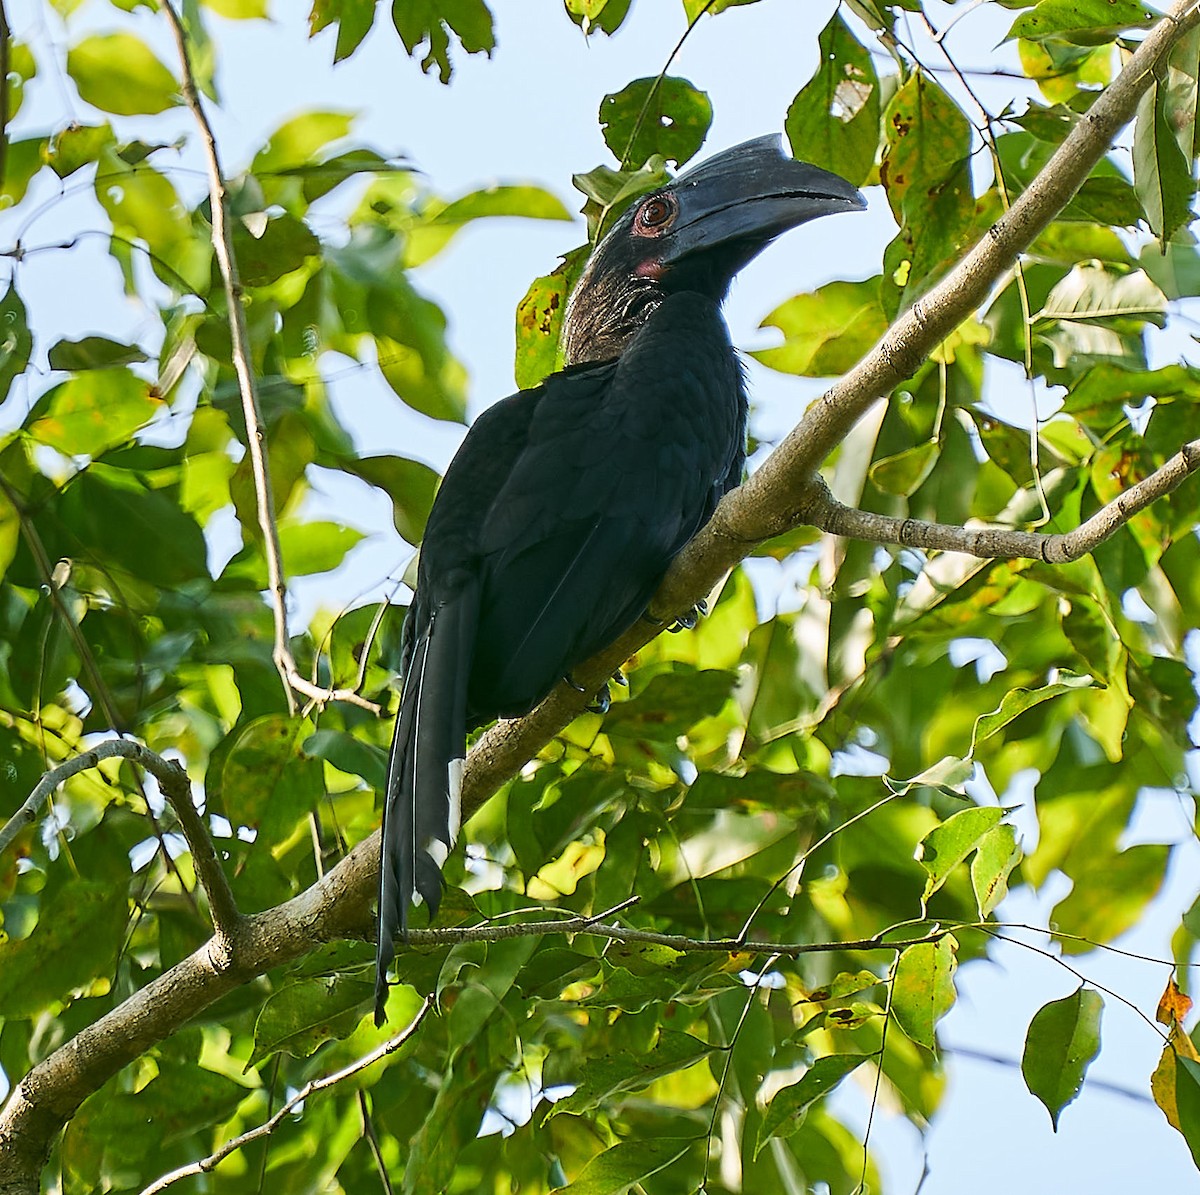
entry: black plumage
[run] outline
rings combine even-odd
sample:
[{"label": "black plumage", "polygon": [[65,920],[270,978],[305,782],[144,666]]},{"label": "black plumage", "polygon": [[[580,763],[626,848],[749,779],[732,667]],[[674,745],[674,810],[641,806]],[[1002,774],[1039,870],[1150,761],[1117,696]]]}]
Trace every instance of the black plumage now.
[{"label": "black plumage", "polygon": [[859,191],[835,175],[785,157],[775,136],[734,146],[631,205],[595,250],[572,298],[563,327],[567,368],[493,406],[477,419],[445,474],[425,530],[415,595],[403,630],[401,703],[392,747],[382,829],[376,1019],[381,1022],[395,934],[406,929],[409,903],[422,898],[435,912],[442,892],[440,868],[457,837],[465,732],[492,719],[525,714],[577,665],[618,636],[641,615],[675,555],[707,521],[721,497],[740,482],[744,465],[747,404],[741,369],[719,308],[735,273],[782,232],[817,216],[863,207]]}]

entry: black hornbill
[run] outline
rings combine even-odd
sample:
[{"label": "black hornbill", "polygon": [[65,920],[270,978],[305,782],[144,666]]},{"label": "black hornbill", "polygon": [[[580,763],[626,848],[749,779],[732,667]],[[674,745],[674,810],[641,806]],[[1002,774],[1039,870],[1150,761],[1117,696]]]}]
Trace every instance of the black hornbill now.
[{"label": "black hornbill", "polygon": [[403,628],[403,687],[391,753],[381,836],[376,1021],[381,1024],[395,934],[407,928],[408,904],[423,899],[435,912],[442,892],[440,869],[458,834],[466,731],[490,720],[525,714],[576,666],[615,638],[642,615],[674,556],[708,520],[721,497],[740,482],[744,465],[747,404],[742,372],[719,309],[734,275],[782,232],[816,217],[865,207],[861,194],[841,177],[784,156],[779,139],[770,135],[728,149],[632,204],[596,248],[570,301],[564,324],[566,367],[539,385],[498,402],[477,419],[445,474],[426,526],[414,599]]}]

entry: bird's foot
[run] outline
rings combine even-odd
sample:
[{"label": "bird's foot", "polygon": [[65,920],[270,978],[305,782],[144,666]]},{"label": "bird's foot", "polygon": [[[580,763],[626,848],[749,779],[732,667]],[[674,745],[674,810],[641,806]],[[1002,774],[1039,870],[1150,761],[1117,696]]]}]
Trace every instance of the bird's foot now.
[{"label": "bird's foot", "polygon": [[586,707],[588,712],[596,714],[603,715],[607,713],[611,704],[611,694],[607,681],[595,694],[592,700]]},{"label": "bird's foot", "polygon": [[[589,712],[603,715],[609,710],[611,703],[611,695],[607,681],[594,695],[592,701],[584,708]],[[570,674],[566,674],[563,678],[564,682],[577,693],[585,693],[589,690],[574,681]],[[614,675],[613,680],[624,685],[628,683],[619,671]]]},{"label": "bird's foot", "polygon": [[701,600],[689,610],[679,615],[673,623],[666,629],[673,634],[683,630],[694,630],[700,617],[708,615],[708,608],[706,600]]}]

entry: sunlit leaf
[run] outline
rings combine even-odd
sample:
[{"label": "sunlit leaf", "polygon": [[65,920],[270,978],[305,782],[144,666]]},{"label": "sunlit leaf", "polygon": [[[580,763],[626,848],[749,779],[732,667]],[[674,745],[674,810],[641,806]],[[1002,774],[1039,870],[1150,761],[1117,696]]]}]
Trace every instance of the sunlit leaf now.
[{"label": "sunlit leaf", "polygon": [[982,837],[978,845],[976,853],[971,863],[971,878],[980,917],[987,918],[1007,895],[1009,876],[1022,857],[1022,851],[1016,841],[1016,830],[1012,825],[1003,824],[995,827]]},{"label": "sunlit leaf", "polygon": [[1145,26],[1155,18],[1155,12],[1136,0],[1041,0],[1032,10],[1017,17],[1006,36],[1006,40],[1021,38],[1036,40],[1059,37],[1085,45],[1099,44],[1113,39],[1115,35],[1125,29]]},{"label": "sunlit leaf", "polygon": [[892,1011],[903,1032],[912,1040],[930,1050],[936,1050],[936,1025],[952,1006],[955,1000],[954,975],[957,965],[956,957],[957,943],[952,935],[946,934],[934,942],[922,943],[906,948],[897,961],[893,978]]},{"label": "sunlit leaf", "polygon": [[311,979],[289,984],[270,996],[263,1005],[255,1024],[253,1053],[247,1065],[256,1065],[281,1050],[297,1057],[307,1057],[328,1041],[343,1038],[353,1031],[366,1013],[373,996],[373,984],[343,976],[330,976]]},{"label": "sunlit leaf", "polygon": [[1004,813],[1000,807],[977,807],[959,811],[925,835],[918,846],[917,857],[928,874],[923,899],[927,899],[944,884],[953,870],[980,845],[985,836],[997,826]]},{"label": "sunlit leaf", "polygon": [[1072,995],[1045,1005],[1035,1015],[1028,1028],[1022,1060],[1022,1072],[1028,1088],[1045,1106],[1056,1131],[1061,1112],[1078,1094],[1088,1067],[1100,1049],[1100,1021],[1104,1003],[1100,994],[1081,985]]},{"label": "sunlit leaf", "polygon": [[640,166],[656,155],[682,166],[699,150],[711,125],[712,107],[708,97],[685,79],[665,76],[635,80],[619,93],[607,95],[601,103],[600,120],[606,143],[623,168]]},{"label": "sunlit leaf", "polygon": [[866,1056],[858,1054],[826,1055],[816,1059],[797,1083],[784,1088],[773,1096],[761,1123],[755,1152],[757,1157],[770,1137],[790,1135],[800,1129],[804,1115],[809,1106],[829,1093],[848,1075],[866,1060]]},{"label": "sunlit leaf", "polygon": [[83,100],[104,111],[124,116],[160,113],[179,102],[179,86],[175,78],[144,42],[130,33],[117,33],[88,36],[67,52],[67,70],[76,85]]},{"label": "sunlit leaf", "polygon": [[835,172],[855,185],[861,185],[873,169],[880,136],[880,90],[878,77],[869,52],[856,39],[837,12],[820,34],[818,69],[812,80],[798,93],[788,110],[785,129],[794,156]]}]

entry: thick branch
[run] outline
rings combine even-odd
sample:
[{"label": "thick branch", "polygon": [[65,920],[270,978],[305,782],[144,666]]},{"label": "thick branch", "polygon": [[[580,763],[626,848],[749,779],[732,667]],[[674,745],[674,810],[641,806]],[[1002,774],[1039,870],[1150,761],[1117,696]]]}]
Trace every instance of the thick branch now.
[{"label": "thick branch", "polygon": [[6,849],[21,830],[35,821],[39,810],[59,786],[73,776],[97,766],[103,760],[116,757],[129,759],[139,764],[157,779],[164,795],[172,806],[190,850],[197,877],[208,897],[214,928],[219,937],[227,938],[235,931],[241,917],[209,834],[192,801],[191,784],[186,772],[177,763],[164,759],[139,742],[126,739],[116,739],[104,742],[84,753],[66,761],[44,774],[22,806],[0,829],[0,854]]},{"label": "thick branch", "polygon": [[[1157,64],[1198,19],[1195,0],[1177,0],[1170,15],[1157,25],[1014,206],[946,279],[902,317],[860,364],[811,408],[798,427],[747,483],[726,497],[708,526],[678,557],[653,602],[655,614],[668,618],[692,606],[757,543],[799,522],[812,498],[816,469],[867,407],[912,372],[946,335],[975,309],[1021,253],[1064,206],[1134,112]],[[307,892],[268,912],[244,918],[223,951],[210,942],[49,1056],[18,1083],[0,1117],[0,1155],[8,1165],[0,1177],[0,1195],[38,1191],[38,1177],[54,1137],[86,1097],[116,1072],[230,990],[269,969],[286,964],[330,939],[371,936],[370,899],[375,886],[379,842],[373,834]],[[481,737],[468,759],[463,790],[464,811],[473,812],[582,709],[588,697],[561,685],[525,719],[498,724]],[[577,679],[592,689],[659,630],[643,621],[574,673]],[[209,144],[214,220],[223,219],[220,169],[189,73],[186,91]],[[236,279],[226,278],[230,311],[240,316]],[[185,60],[186,50],[176,15],[167,9]],[[1085,535],[1091,522],[1065,538],[1067,551],[1075,550],[1071,536]],[[277,619],[282,615],[282,588],[274,590]],[[1127,518],[1134,512],[1128,501],[1115,517]],[[1183,477],[1194,465],[1185,458]]]}]

